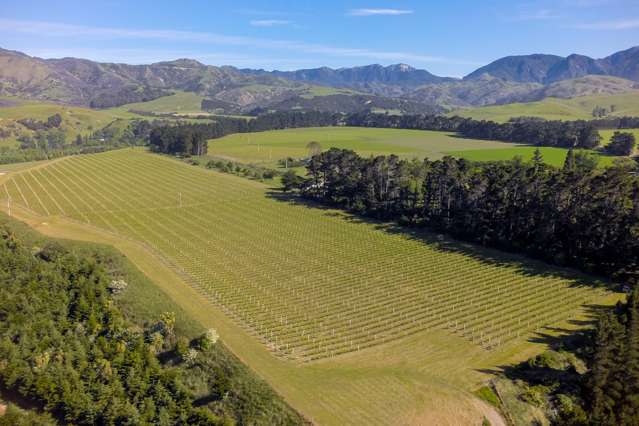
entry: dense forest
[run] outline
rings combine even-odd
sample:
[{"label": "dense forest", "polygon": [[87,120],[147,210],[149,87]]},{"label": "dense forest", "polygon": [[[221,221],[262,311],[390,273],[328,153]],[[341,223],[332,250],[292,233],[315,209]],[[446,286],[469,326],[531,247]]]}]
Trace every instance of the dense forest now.
[{"label": "dense forest", "polygon": [[[71,250],[56,242],[48,241],[40,247],[29,244],[9,228],[1,228],[0,234],[0,394],[14,396],[36,408],[42,415],[12,409],[0,418],[3,424],[153,424],[176,425],[279,424],[302,424],[302,419],[282,402],[265,384],[254,378],[250,372],[228,353],[212,328],[190,340],[176,330],[176,312],[162,312],[157,319],[145,319],[143,328],[131,322],[121,311],[117,302],[120,293],[131,291],[118,266],[119,258],[109,252]],[[145,291],[143,304],[161,303],[148,298],[153,292]]]},{"label": "dense forest", "polygon": [[300,182],[284,182],[287,189],[299,188],[302,196],[347,209],[361,215],[387,220],[394,220],[411,225],[424,226],[484,245],[525,253],[561,265],[568,265],[590,272],[603,274],[635,281],[639,263],[639,180],[636,176],[637,166],[632,162],[620,163],[614,167],[599,169],[591,156],[569,150],[563,169],[546,166],[538,150],[532,162],[524,162],[519,159],[503,162],[476,163],[448,157],[435,161],[402,160],[393,155],[364,158],[349,150],[331,149],[312,158],[307,166],[307,178]]}]

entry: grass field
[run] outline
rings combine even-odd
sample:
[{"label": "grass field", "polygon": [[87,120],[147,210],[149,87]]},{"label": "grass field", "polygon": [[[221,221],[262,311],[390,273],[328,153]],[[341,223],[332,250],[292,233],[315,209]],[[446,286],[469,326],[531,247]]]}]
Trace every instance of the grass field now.
[{"label": "grass field", "polygon": [[442,240],[428,234],[405,235],[379,223],[364,223],[334,211],[294,204],[269,197],[269,188],[259,183],[184,165],[176,161],[135,150],[123,150],[96,155],[67,158],[0,177],[0,198],[11,196],[14,211],[40,230],[66,237],[113,243],[205,326],[215,325],[230,348],[269,382],[297,408],[319,424],[384,424],[395,423],[478,424],[487,411],[469,393],[491,368],[528,357],[543,345],[544,326],[580,317],[583,304],[611,303],[616,297],[592,288],[591,278],[494,252]]},{"label": "grass field", "polygon": [[608,107],[615,104],[616,110],[613,116],[639,116],[639,92],[614,95],[606,95],[584,96],[570,99],[548,98],[537,102],[509,104],[456,110],[449,114],[469,117],[480,120],[491,120],[501,122],[508,121],[511,117],[532,116],[555,120],[574,120],[581,119],[588,120],[592,119],[592,111],[595,106]]},{"label": "grass field", "polygon": [[[275,166],[278,160],[288,157],[297,158],[306,158],[309,154],[306,146],[309,141],[318,141],[324,150],[334,147],[354,150],[363,156],[395,154],[404,158],[423,158],[438,159],[447,155],[479,161],[509,160],[516,156],[520,156],[527,160],[531,159],[536,148],[519,144],[460,138],[450,133],[429,131],[346,127],[325,128],[292,129],[254,133],[236,134],[219,139],[209,141],[209,155],[245,163],[263,164],[269,166]],[[556,166],[562,166],[568,149],[561,148],[541,147],[542,154],[546,163]],[[594,151],[589,151],[599,159],[600,167],[612,164],[617,157],[601,155]],[[603,131],[602,135],[607,142],[612,132]]]},{"label": "grass field", "polygon": [[178,92],[171,95],[158,98],[151,101],[127,104],[122,106],[108,109],[107,111],[120,115],[130,110],[161,113],[202,113],[201,106],[201,101],[205,98],[192,92]]},{"label": "grass field", "polygon": [[[535,151],[538,147],[526,146],[520,146],[512,148],[484,150],[472,150],[451,152],[450,155],[474,161],[491,161],[510,160],[517,156],[522,157],[524,161],[530,161],[533,157]],[[563,166],[568,150],[564,148],[546,147],[539,147],[545,163],[558,167]],[[600,167],[605,167],[613,164],[619,157],[603,155],[596,152],[585,150],[597,158]]]},{"label": "grass field", "polygon": [[601,136],[602,136],[602,145],[605,145],[609,143],[611,138],[615,131],[624,132],[629,132],[633,134],[634,134],[636,140],[639,144],[639,129],[619,129],[617,130],[601,130],[599,131]]},{"label": "grass field", "polygon": [[231,135],[209,142],[209,155],[226,158],[241,162],[274,164],[279,160],[287,157],[304,158],[309,155],[306,145],[311,141],[318,141],[325,150],[332,147],[355,150],[362,156],[395,154],[405,158],[425,158],[438,159],[450,152],[480,149],[498,149],[511,148],[518,145],[508,143],[458,138],[453,134],[442,132],[371,128],[343,127],[327,127],[321,128],[292,129]]}]

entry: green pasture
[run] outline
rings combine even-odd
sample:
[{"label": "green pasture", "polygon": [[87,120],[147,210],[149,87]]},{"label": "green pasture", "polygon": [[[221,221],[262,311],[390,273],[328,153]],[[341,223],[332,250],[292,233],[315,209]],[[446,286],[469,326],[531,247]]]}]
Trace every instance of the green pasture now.
[{"label": "green pasture", "polygon": [[349,127],[327,127],[323,128],[290,129],[253,133],[236,134],[209,141],[209,155],[240,162],[272,165],[282,158],[306,158],[309,154],[307,144],[312,141],[319,142],[324,150],[331,148],[352,149],[364,156],[386,155],[395,154],[404,158],[425,158],[437,159],[452,152],[480,149],[496,149],[513,148],[515,144],[500,142],[459,138],[452,133],[428,131]]},{"label": "green pasture", "polygon": [[[531,161],[537,147],[531,146],[518,146],[512,148],[484,150],[472,150],[451,152],[450,155],[474,161],[495,161],[510,160],[516,157],[520,157],[525,161]],[[568,149],[552,147],[538,147],[545,163],[558,167],[563,166]],[[584,150],[597,158],[599,167],[611,166],[618,157],[605,155],[596,151],[588,150]]]},{"label": "green pasture", "polygon": [[151,101],[127,104],[106,110],[116,114],[123,114],[130,110],[160,113],[182,113],[186,114],[195,113],[202,113],[201,106],[201,101],[205,98],[192,92],[183,92],[177,91],[174,94],[158,98]]}]

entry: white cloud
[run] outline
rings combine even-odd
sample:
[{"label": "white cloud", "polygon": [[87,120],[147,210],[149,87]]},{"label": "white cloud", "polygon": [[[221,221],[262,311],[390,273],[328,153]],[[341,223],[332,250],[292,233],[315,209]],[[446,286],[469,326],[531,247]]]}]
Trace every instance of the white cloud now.
[{"label": "white cloud", "polygon": [[195,43],[225,46],[240,46],[254,48],[295,51],[310,54],[317,54],[336,57],[367,58],[372,60],[410,62],[415,63],[442,63],[464,65],[478,65],[477,62],[399,51],[381,51],[363,48],[352,48],[322,45],[290,40],[279,40],[238,36],[201,32],[170,30],[140,29],[111,28],[107,27],[92,27],[37,21],[28,21],[0,19],[0,33],[13,33],[32,34],[41,37],[53,37],[76,38],[99,40],[137,39]]},{"label": "white cloud", "polygon": [[251,26],[260,27],[265,27],[284,26],[292,24],[292,22],[287,20],[265,19],[263,20],[251,20],[250,23]]},{"label": "white cloud", "polygon": [[531,11],[527,11],[515,16],[506,19],[509,21],[517,22],[518,21],[543,21],[557,19],[561,17],[552,11],[548,9],[541,9],[539,10]]},{"label": "white cloud", "polygon": [[639,18],[633,19],[618,20],[608,21],[604,21],[589,23],[585,23],[574,25],[574,28],[580,29],[591,30],[620,30],[639,29]]},{"label": "white cloud", "polygon": [[382,8],[378,9],[366,8],[360,9],[354,9],[350,10],[348,14],[351,16],[395,16],[412,14],[414,12],[411,10]]}]

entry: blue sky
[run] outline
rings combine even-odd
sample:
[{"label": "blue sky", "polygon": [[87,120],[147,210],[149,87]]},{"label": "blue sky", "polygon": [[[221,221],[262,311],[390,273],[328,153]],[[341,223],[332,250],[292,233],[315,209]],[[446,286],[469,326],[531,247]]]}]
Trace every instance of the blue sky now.
[{"label": "blue sky", "polygon": [[639,0],[564,0],[518,1],[506,0],[466,1],[458,0],[436,1],[249,1],[183,0],[179,2],[158,0],[70,1],[0,0],[0,46],[45,58],[71,56],[111,62],[144,63],[186,57],[197,59],[207,64],[283,70],[324,66],[339,67],[378,63],[382,64],[407,63],[440,75],[463,76],[478,67],[500,57],[512,54],[547,53],[562,55],[578,53],[599,57],[639,44]]}]

